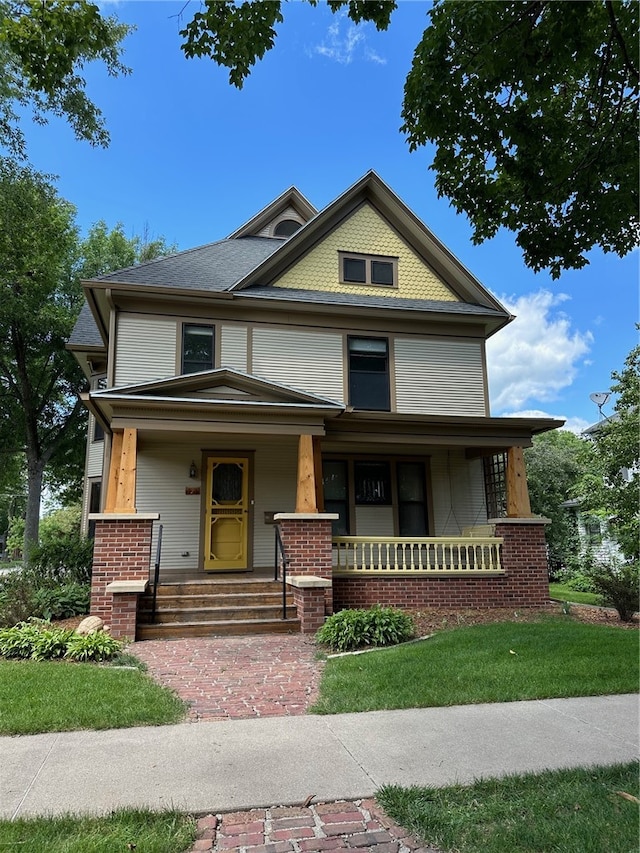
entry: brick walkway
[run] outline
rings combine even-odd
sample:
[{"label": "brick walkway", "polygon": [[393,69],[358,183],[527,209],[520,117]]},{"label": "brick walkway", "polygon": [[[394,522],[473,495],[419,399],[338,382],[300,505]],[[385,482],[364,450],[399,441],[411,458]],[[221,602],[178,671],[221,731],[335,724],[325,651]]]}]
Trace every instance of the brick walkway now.
[{"label": "brick walkway", "polygon": [[294,715],[302,715],[315,700],[323,662],[316,660],[316,648],[312,640],[298,634],[285,635],[261,635],[240,637],[196,638],[169,640],[151,640],[132,644],[128,649],[147,664],[150,675],[160,683],[174,690],[190,706],[189,717],[191,721]]},{"label": "brick walkway", "polygon": [[218,851],[226,853],[321,853],[340,850],[372,851],[376,853],[440,853],[436,848],[421,846],[419,842],[386,816],[374,799],[373,800],[342,801],[299,807],[275,807],[218,815],[209,815],[198,820],[198,838],[191,852]]}]

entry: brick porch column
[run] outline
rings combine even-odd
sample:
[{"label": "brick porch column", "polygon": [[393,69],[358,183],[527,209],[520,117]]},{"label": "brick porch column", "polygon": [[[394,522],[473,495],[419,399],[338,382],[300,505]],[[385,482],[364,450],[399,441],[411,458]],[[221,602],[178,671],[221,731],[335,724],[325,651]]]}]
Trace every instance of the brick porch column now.
[{"label": "brick porch column", "polygon": [[[314,633],[321,625],[325,616],[333,612],[332,570],[332,521],[339,517],[335,513],[277,513],[273,518],[279,525],[287,560],[287,576],[293,579],[299,578],[298,582],[292,583],[297,611],[303,633]],[[325,582],[317,584],[304,582],[314,578]]]},{"label": "brick porch column", "polygon": [[545,525],[551,523],[549,519],[538,517],[526,518],[500,518],[490,519],[489,523],[495,525],[495,536],[503,538],[502,553],[502,566],[507,576],[510,599],[509,604],[518,604],[522,606],[542,606],[549,601],[547,548],[544,532]]},{"label": "brick porch column", "polygon": [[149,577],[153,521],[159,519],[159,513],[96,513],[89,515],[89,519],[96,521],[91,590],[90,615],[99,616],[110,628],[113,637],[135,639],[138,594],[145,592]]}]

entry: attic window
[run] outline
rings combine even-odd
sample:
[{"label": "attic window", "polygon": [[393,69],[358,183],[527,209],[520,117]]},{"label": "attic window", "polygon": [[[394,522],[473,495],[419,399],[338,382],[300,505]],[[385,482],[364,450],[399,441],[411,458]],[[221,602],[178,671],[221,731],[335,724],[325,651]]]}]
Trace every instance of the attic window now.
[{"label": "attic window", "polygon": [[301,227],[301,223],[292,219],[285,219],[277,223],[274,230],[274,236],[277,237],[287,238],[293,235]]},{"label": "attic window", "polygon": [[397,276],[398,258],[392,257],[367,255],[353,253],[339,252],[339,277],[341,283],[371,285],[387,287],[397,287]]}]

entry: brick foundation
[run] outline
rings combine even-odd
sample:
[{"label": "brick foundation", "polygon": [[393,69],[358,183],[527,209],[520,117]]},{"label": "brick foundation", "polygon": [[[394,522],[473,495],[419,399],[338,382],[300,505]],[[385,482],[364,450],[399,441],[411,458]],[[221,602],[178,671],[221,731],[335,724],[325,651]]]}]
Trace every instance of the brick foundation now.
[{"label": "brick foundation", "polygon": [[135,639],[138,594],[130,591],[113,593],[107,589],[109,584],[121,581],[148,581],[149,574],[153,520],[158,516],[140,518],[115,515],[110,518],[104,514],[95,514],[96,522],[91,591],[90,614],[100,617],[110,628],[113,637]]},{"label": "brick foundation", "polygon": [[548,573],[543,521],[495,519],[495,535],[504,539],[501,557],[505,575],[491,577],[453,576],[429,577],[425,576],[403,577],[333,577],[333,596],[335,609],[369,607],[378,603],[408,609],[428,607],[470,608],[475,607],[540,607],[548,601]]}]

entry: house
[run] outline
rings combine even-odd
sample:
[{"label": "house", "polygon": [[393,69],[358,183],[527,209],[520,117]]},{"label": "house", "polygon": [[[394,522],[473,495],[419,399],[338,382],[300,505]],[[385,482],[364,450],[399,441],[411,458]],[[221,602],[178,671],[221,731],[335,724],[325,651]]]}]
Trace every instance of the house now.
[{"label": "house", "polygon": [[193,603],[214,583],[232,579],[248,593],[251,583],[274,571],[276,541],[289,571],[284,586],[304,631],[314,631],[332,608],[387,603],[403,606],[541,605],[548,597],[543,520],[531,516],[522,453],[533,434],[558,427],[562,421],[490,416],[485,341],[514,318],[372,171],[320,212],[295,188],[291,188],[223,240],[83,282],[87,299],[69,344],[91,382],[84,401],[90,412],[84,509],[85,530],[96,536],[91,610],[111,623],[114,634],[151,636],[140,624],[149,582],[158,599],[190,583]]}]

